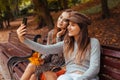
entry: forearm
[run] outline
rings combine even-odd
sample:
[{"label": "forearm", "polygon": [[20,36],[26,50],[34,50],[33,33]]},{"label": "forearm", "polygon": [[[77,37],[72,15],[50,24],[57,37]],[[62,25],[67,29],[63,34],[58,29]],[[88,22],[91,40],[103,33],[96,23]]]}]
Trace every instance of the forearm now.
[{"label": "forearm", "polygon": [[100,68],[100,66],[98,65],[96,65],[90,68],[82,75],[80,80],[91,80],[91,79],[96,77],[99,72]]},{"label": "forearm", "polygon": [[58,54],[63,52],[63,42],[57,44],[51,45],[43,45],[35,42],[28,39],[25,39],[23,43],[29,47],[30,48],[42,54]]},{"label": "forearm", "polygon": [[61,38],[60,37],[56,37],[56,42],[60,42],[61,40]]},{"label": "forearm", "polygon": [[[91,49],[90,53],[91,51],[90,58],[90,64],[88,69],[89,70],[85,71],[85,73],[80,77],[86,80],[89,80],[95,77],[96,77],[99,72],[100,68],[100,45],[98,40],[94,40],[94,43],[92,43]],[[82,79],[81,78],[81,80],[82,80]]]}]

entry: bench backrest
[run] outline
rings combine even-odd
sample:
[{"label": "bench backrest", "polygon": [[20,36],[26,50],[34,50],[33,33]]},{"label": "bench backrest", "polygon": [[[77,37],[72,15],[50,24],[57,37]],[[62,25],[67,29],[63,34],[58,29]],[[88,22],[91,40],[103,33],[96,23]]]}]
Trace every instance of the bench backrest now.
[{"label": "bench backrest", "polygon": [[[25,46],[27,45],[22,44],[19,40],[17,35],[15,31],[11,31],[9,34],[9,38],[8,42],[12,44],[11,45],[15,46],[17,50],[21,51],[24,55],[24,56],[28,54],[29,53],[31,53],[31,49],[27,47]],[[24,36],[26,36],[26,37],[32,40],[33,40],[35,35],[29,34],[28,34]],[[14,56],[15,56],[15,55],[14,54]],[[21,56],[22,56],[22,55],[21,54]]]},{"label": "bench backrest", "polygon": [[120,80],[120,49],[115,48],[117,49],[114,48],[103,46],[102,47],[101,62],[100,79],[101,78],[100,80]]},{"label": "bench backrest", "polygon": [[[32,54],[33,50],[29,49],[27,46],[20,42],[16,33],[16,32],[13,31],[9,33],[9,39],[7,44],[9,44],[9,46],[5,46],[4,48],[8,47],[9,48],[12,50],[8,51],[6,48],[5,52],[6,50],[6,53],[4,53],[9,55],[8,59],[9,57],[10,59],[8,61],[7,66],[8,64],[8,68],[10,72],[10,73],[12,80],[14,76],[14,80],[19,80],[23,73],[28,63],[28,59],[26,59],[32,55],[31,52]],[[25,36],[30,39],[37,42],[36,40],[38,40],[35,38],[40,38],[40,35],[38,35],[26,34]],[[11,46],[14,47],[13,49],[10,48]]]}]

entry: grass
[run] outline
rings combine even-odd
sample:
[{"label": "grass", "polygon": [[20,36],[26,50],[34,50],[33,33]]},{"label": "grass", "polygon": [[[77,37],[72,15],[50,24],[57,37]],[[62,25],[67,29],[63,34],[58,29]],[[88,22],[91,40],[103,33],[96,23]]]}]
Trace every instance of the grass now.
[{"label": "grass", "polygon": [[[101,4],[94,6],[85,10],[79,11],[86,14],[93,14],[101,12],[102,8],[101,10]],[[115,7],[120,4],[120,0],[108,0],[108,5],[109,9],[111,9]]]}]

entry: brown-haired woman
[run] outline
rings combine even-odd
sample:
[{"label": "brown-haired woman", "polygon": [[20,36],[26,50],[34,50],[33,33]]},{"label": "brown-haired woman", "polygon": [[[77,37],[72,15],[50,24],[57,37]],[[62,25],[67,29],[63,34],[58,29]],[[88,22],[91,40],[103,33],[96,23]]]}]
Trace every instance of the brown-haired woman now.
[{"label": "brown-haired woman", "polygon": [[86,16],[82,14],[77,12],[73,12],[67,20],[69,20],[69,24],[67,28],[68,31],[67,32],[65,38],[64,36],[64,41],[56,43],[57,44],[49,45],[45,46],[47,45],[38,44],[26,38],[25,38],[24,34],[26,34],[26,31],[25,26],[21,25],[21,26],[17,31],[18,36],[21,42],[22,42],[30,48],[39,52],[42,52],[42,54],[59,54],[64,53],[66,68],[66,72],[62,75],[56,78],[54,74],[54,80],[98,80],[98,76],[97,76],[99,72],[100,66],[100,46],[99,42],[96,38],[92,38],[88,37],[88,30],[87,28],[90,23],[91,25],[91,23],[90,19]]}]

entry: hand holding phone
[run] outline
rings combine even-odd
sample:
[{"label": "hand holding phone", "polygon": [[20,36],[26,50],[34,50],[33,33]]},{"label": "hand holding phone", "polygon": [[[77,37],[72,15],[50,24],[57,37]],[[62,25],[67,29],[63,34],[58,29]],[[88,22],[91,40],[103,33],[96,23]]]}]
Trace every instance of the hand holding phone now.
[{"label": "hand holding phone", "polygon": [[28,18],[24,17],[22,23],[22,24],[27,25],[27,19]]}]

